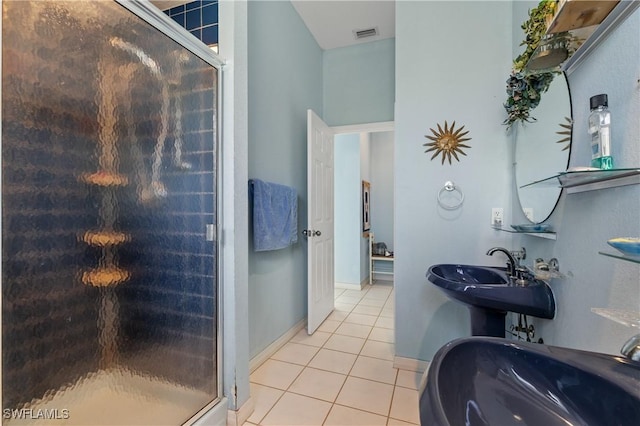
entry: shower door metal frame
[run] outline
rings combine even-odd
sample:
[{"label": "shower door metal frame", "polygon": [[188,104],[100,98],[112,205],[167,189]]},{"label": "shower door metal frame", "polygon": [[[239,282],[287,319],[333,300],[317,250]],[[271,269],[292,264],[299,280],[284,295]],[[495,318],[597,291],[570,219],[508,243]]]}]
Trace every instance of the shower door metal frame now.
[{"label": "shower door metal frame", "polygon": [[[0,389],[1,387],[3,376],[3,349],[2,340],[3,342],[2,333],[2,326],[3,322],[2,311],[2,306],[3,300],[2,298],[3,292],[2,273],[0,273]],[[2,109],[0,106],[0,164],[2,164]],[[3,14],[0,10],[0,35],[2,34],[3,26]],[[2,54],[0,54],[0,79],[3,77],[2,72],[3,67],[2,60]],[[0,259],[3,254],[3,238],[0,238]],[[4,406],[3,396],[3,392],[0,390],[0,408]],[[2,190],[2,173],[0,173],[0,194]],[[2,210],[2,197],[0,196],[0,214]],[[0,84],[0,102],[1,104],[2,89]],[[0,216],[0,234],[2,233],[1,220],[1,213]],[[2,41],[0,36],[0,47],[2,47]]]},{"label": "shower door metal frame", "polygon": [[215,284],[217,317],[216,332],[216,379],[217,397],[192,416],[185,424],[193,424],[218,405],[223,405],[225,420],[227,409],[223,392],[223,360],[221,324],[223,320],[221,298],[222,294],[221,283],[222,276],[221,272],[220,233],[216,231],[222,229],[222,209],[221,196],[222,192],[221,171],[222,164],[220,160],[221,146],[222,86],[224,62],[215,52],[199,41],[186,30],[150,3],[133,0],[113,0],[117,3],[210,65],[218,71],[217,80],[217,86],[215,128],[215,165],[216,169],[214,175],[216,191],[216,224],[213,232],[216,249],[216,280]]}]

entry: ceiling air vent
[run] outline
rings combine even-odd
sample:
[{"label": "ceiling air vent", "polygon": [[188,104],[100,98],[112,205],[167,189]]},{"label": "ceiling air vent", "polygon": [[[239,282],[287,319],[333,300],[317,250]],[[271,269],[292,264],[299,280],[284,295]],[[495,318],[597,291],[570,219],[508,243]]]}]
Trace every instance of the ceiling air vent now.
[{"label": "ceiling air vent", "polygon": [[378,34],[378,31],[377,26],[373,28],[366,29],[360,30],[354,30],[353,32],[356,40],[379,35]]}]

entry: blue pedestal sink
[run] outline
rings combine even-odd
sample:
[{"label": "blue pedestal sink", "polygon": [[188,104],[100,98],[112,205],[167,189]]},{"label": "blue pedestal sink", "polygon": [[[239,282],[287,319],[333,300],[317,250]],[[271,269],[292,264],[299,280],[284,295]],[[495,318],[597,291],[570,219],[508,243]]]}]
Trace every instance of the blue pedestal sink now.
[{"label": "blue pedestal sink", "polygon": [[420,425],[450,425],[490,426],[528,425],[561,426],[574,425],[623,425],[640,426],[640,363],[617,356],[522,342],[490,337],[471,337],[452,341],[440,349],[434,357],[420,391]]},{"label": "blue pedestal sink", "polygon": [[505,317],[507,312],[514,312],[541,318],[552,319],[555,315],[555,301],[552,291],[545,282],[538,280],[531,280],[524,286],[512,283],[505,269],[481,266],[454,264],[441,264],[430,267],[427,273],[428,280],[437,286],[449,297],[468,306],[471,314],[471,330],[473,336],[484,336],[505,337]]}]

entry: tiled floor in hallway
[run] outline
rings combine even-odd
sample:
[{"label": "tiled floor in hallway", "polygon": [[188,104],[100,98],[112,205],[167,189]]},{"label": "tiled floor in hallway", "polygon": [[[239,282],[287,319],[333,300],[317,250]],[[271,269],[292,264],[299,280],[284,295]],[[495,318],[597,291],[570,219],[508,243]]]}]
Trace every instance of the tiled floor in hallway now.
[{"label": "tiled floor in hallway", "polygon": [[250,375],[251,393],[256,408],[245,425],[402,425],[419,424],[417,389],[421,374],[394,368],[394,291],[389,282],[381,281],[360,291],[352,290],[335,290],[335,310],[311,337],[303,329]]}]

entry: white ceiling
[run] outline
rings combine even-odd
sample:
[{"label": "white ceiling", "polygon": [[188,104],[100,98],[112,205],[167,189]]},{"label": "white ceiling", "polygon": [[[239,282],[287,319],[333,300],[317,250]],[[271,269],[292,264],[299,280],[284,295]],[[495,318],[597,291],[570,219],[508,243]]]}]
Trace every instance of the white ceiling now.
[{"label": "white ceiling", "polygon": [[[395,37],[395,0],[291,0],[292,4],[322,49],[330,49],[363,43]],[[153,4],[163,10],[171,7],[190,2],[183,0],[152,0]],[[355,39],[354,31],[367,29],[377,27],[378,35],[358,40]]]},{"label": "white ceiling", "polygon": [[[293,5],[320,46],[324,50],[395,37],[395,1],[383,0],[291,0]],[[377,27],[378,35],[358,40],[355,39],[354,31],[367,29]]]}]

